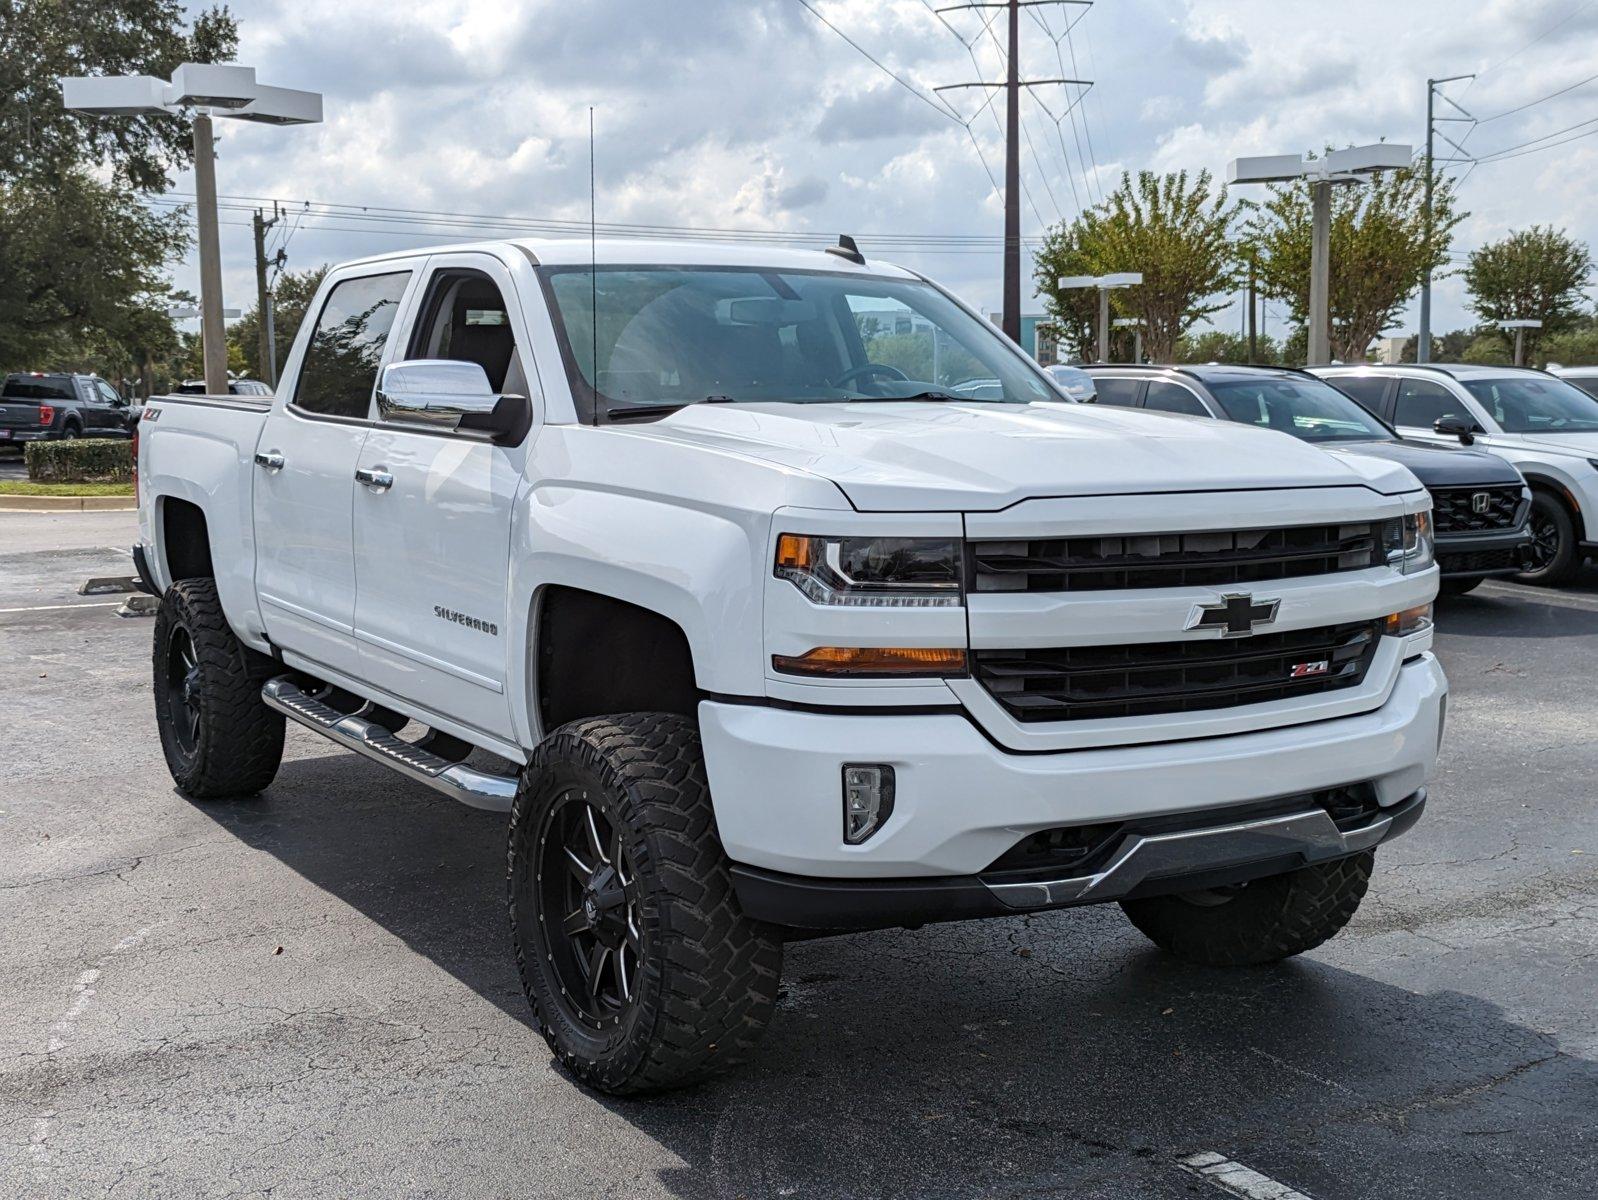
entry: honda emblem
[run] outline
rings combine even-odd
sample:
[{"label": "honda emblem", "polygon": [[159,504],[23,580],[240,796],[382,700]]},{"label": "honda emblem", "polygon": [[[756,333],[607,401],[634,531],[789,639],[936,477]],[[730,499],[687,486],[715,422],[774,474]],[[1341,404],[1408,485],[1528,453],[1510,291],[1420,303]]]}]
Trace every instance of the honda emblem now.
[{"label": "honda emblem", "polygon": [[1491,495],[1486,492],[1478,492],[1471,495],[1471,507],[1474,514],[1480,515],[1488,512],[1491,502]]}]

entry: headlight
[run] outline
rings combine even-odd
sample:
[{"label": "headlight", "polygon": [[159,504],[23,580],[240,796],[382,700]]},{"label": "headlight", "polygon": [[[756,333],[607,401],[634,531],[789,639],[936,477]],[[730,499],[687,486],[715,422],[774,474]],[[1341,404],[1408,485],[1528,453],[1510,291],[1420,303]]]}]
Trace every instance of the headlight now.
[{"label": "headlight", "polygon": [[1383,549],[1387,563],[1405,574],[1416,573],[1428,568],[1434,563],[1434,549],[1431,516],[1428,511],[1387,520],[1382,525]]},{"label": "headlight", "polygon": [[778,539],[774,574],[791,582],[812,602],[825,605],[889,607],[958,607],[961,602],[959,543],[952,539],[882,538],[832,538],[784,533]]}]

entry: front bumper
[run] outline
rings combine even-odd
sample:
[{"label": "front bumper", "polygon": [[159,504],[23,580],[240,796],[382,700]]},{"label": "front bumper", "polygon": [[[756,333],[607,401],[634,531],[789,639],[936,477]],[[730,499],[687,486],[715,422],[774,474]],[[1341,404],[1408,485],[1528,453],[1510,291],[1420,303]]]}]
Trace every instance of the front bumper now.
[{"label": "front bumper", "polygon": [[891,880],[842,880],[805,878],[736,865],[731,869],[741,907],[753,918],[791,928],[832,931],[857,930],[1006,915],[1231,885],[1366,851],[1406,831],[1419,819],[1427,799],[1424,789],[1356,823],[1340,825],[1310,797],[1288,799],[1270,813],[1229,819],[1215,815],[1207,822],[1164,831],[1125,831],[1095,869],[1072,872],[994,872],[976,876]]},{"label": "front bumper", "polygon": [[1481,533],[1437,534],[1435,546],[1435,556],[1442,577],[1446,579],[1482,578],[1512,574],[1524,569],[1531,542],[1529,527],[1523,524],[1519,528]]},{"label": "front bumper", "polygon": [[[980,874],[1028,835],[1061,827],[1203,812],[1366,783],[1385,809],[1420,791],[1436,762],[1448,684],[1434,656],[1426,652],[1402,666],[1384,703],[1363,713],[1225,736],[1076,750],[1019,753],[1003,750],[959,710],[905,715],[800,711],[763,705],[705,701],[699,707],[700,728],[718,830],[730,859],[743,866],[804,877],[883,880]],[[897,774],[894,814],[863,846],[845,845],[840,794],[841,766],[848,763],[890,763]]]}]

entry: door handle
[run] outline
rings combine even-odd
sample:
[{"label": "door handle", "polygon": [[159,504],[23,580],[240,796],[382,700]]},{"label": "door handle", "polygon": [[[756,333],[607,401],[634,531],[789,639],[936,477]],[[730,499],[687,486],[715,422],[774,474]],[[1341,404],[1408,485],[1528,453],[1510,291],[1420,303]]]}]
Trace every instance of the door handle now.
[{"label": "door handle", "polygon": [[359,482],[376,491],[384,491],[391,487],[394,481],[393,475],[385,470],[358,468],[355,472],[355,479]]},{"label": "door handle", "polygon": [[273,472],[283,469],[285,462],[284,456],[280,453],[273,452],[255,452],[254,461],[257,466]]}]

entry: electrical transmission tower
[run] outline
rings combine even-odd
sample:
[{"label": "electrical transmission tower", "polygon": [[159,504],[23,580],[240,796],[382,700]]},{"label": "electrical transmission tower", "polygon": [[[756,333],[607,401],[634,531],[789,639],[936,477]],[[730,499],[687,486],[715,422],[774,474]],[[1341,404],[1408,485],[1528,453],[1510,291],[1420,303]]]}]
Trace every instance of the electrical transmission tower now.
[{"label": "electrical transmission tower", "polygon": [[[1439,122],[1467,123],[1473,128],[1478,123],[1476,118],[1457,103],[1441,92],[1441,85],[1456,81],[1476,78],[1472,73],[1427,80],[1427,119],[1425,165],[1426,171],[1423,216],[1423,233],[1426,261],[1421,289],[1416,361],[1423,364],[1430,360],[1431,331],[1432,273],[1431,262],[1434,233],[1433,205],[1437,162],[1475,161],[1459,142],[1436,128]],[[1435,156],[1435,137],[1441,137],[1463,157],[1445,157],[1440,159]],[[1461,115],[1457,116],[1437,116],[1434,102],[1439,98]]]},{"label": "electrical transmission tower", "polygon": [[1019,29],[1021,9],[1049,5],[1067,4],[1090,7],[1093,0],[991,0],[936,8],[937,15],[964,10],[1006,9],[1007,25],[1006,79],[1001,82],[976,81],[946,85],[933,90],[940,92],[968,88],[990,89],[1003,87],[1006,95],[1006,154],[1004,200],[1005,215],[1002,305],[1002,330],[1008,336],[1019,343],[1021,335],[1020,136],[1020,90],[1026,88],[1059,85],[1091,85],[1091,81],[1063,78],[1024,80],[1020,78],[1020,46]]}]

